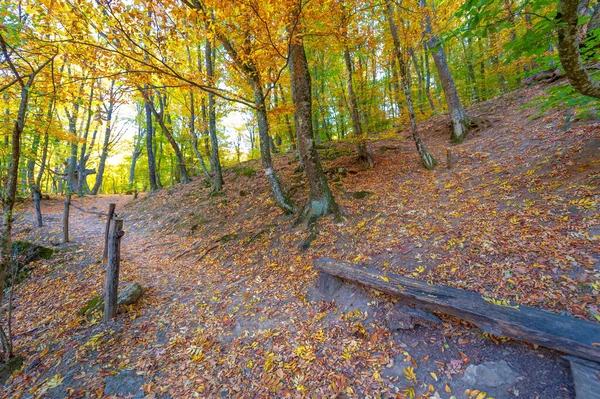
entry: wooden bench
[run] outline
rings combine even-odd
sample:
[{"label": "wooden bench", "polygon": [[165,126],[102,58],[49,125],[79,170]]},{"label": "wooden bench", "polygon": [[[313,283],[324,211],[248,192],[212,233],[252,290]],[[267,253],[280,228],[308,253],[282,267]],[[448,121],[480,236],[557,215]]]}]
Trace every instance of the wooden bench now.
[{"label": "wooden bench", "polygon": [[332,285],[331,278],[338,278],[359,284],[409,301],[420,307],[458,317],[475,324],[484,331],[494,335],[508,337],[553,349],[566,353],[571,364],[578,399],[600,398],[600,324],[590,322],[520,305],[511,304],[506,301],[485,297],[471,292],[417,280],[331,258],[320,258],[313,261],[315,268],[320,271],[320,286]]}]

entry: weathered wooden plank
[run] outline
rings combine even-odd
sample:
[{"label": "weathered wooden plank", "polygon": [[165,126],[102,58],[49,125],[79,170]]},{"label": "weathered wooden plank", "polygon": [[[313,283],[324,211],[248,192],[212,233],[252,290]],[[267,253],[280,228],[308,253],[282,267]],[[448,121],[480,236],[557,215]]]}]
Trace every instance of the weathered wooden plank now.
[{"label": "weathered wooden plank", "polygon": [[122,229],[123,227],[123,220],[116,218],[111,221],[110,226],[108,246],[108,253],[106,267],[106,275],[104,291],[104,321],[106,322],[117,316],[118,284],[119,280],[120,258],[120,241],[124,233]]},{"label": "weathered wooden plank", "polygon": [[431,284],[397,275],[331,258],[320,258],[313,261],[315,268],[322,272],[378,290],[408,300],[425,308],[461,318],[475,324],[484,331],[495,335],[508,337],[550,348],[600,363],[600,324],[560,315],[529,307],[509,304],[513,307],[499,305],[488,302],[480,295],[462,290],[444,286]]},{"label": "weathered wooden plank", "polygon": [[600,399],[600,364],[575,357],[569,356],[564,357],[571,362],[570,363],[576,392],[576,399]]}]

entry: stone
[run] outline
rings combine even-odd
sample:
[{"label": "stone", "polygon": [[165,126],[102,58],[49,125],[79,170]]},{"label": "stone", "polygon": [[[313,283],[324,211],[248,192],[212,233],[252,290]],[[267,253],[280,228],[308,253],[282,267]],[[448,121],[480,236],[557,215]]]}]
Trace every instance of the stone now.
[{"label": "stone", "polygon": [[517,381],[519,376],[506,361],[502,360],[498,362],[485,362],[479,365],[469,365],[465,371],[463,378],[463,381],[471,387],[477,389],[492,388],[502,386],[513,386]]},{"label": "stone", "polygon": [[[117,301],[118,305],[130,305],[136,302],[140,298],[144,291],[144,288],[138,283],[132,283],[119,292],[117,297]],[[104,299],[100,296],[96,296],[88,301],[85,306],[80,309],[79,314],[82,316],[89,314],[93,311],[98,310],[98,311],[103,310],[104,306]]]},{"label": "stone", "polygon": [[414,329],[416,325],[421,325],[427,327],[441,323],[440,319],[431,313],[423,310],[404,305],[397,305],[386,312],[385,317],[388,328],[392,331]]},{"label": "stone", "polygon": [[343,284],[343,281],[340,279],[323,272],[319,272],[319,275],[317,283],[318,285],[318,291],[321,297],[326,300],[330,300]]},{"label": "stone", "polygon": [[117,301],[119,305],[130,305],[136,302],[140,298],[144,291],[144,288],[138,283],[132,283],[124,289],[118,293]]},{"label": "stone", "polygon": [[131,397],[135,399],[141,399],[145,398],[145,393],[141,389],[145,381],[143,377],[136,375],[134,370],[127,369],[120,372],[119,374],[105,377],[105,384],[104,396],[110,396],[112,395],[121,397],[124,396]]}]

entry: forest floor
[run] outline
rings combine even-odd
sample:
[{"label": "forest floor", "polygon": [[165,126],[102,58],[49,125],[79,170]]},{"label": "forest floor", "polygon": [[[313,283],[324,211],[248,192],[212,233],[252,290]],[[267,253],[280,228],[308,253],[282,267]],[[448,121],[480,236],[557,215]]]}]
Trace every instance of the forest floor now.
[{"label": "forest floor", "polygon": [[[225,192],[214,197],[200,179],[135,199],[123,195],[74,198],[74,205],[93,212],[103,212],[115,201],[126,230],[122,243],[121,287],[134,280],[147,288],[141,300],[108,325],[78,315],[87,300],[101,293],[103,278],[101,255],[105,218],[72,209],[71,243],[60,246],[62,197],[42,202],[46,228],[34,229],[30,203],[18,211],[17,238],[55,246],[59,251],[50,261],[40,261],[30,278],[16,289],[13,328],[17,352],[26,359],[23,370],[15,374],[4,388],[4,397],[85,397],[214,398],[315,397],[426,398],[573,398],[574,390],[568,363],[559,353],[520,342],[491,336],[464,322],[443,315],[441,324],[391,332],[384,317],[391,298],[353,287],[336,302],[321,301],[315,293],[316,274],[311,260],[325,255],[514,302],[597,322],[600,304],[600,121],[568,124],[564,112],[551,112],[534,119],[535,109],[522,107],[545,90],[541,86],[511,93],[469,109],[470,114],[488,118],[492,125],[470,135],[461,146],[450,146],[447,117],[438,117],[419,124],[426,145],[441,164],[434,171],[423,170],[406,132],[394,139],[370,141],[376,167],[369,169],[356,163],[351,143],[333,143],[320,150],[332,189],[345,217],[340,223],[326,217],[318,222],[318,236],[304,252],[300,245],[309,233],[274,206],[258,160],[225,170]],[[292,154],[276,155],[275,166],[296,204],[306,198],[306,182]],[[487,362],[508,366],[513,373],[495,386],[476,386],[463,376],[467,367]],[[445,153],[451,147],[458,163],[449,171],[445,166]]]}]

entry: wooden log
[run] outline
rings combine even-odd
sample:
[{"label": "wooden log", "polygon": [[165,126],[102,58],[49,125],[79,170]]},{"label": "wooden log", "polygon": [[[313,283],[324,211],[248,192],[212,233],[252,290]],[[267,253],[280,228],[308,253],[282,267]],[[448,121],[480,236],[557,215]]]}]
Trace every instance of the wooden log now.
[{"label": "wooden log", "polygon": [[115,317],[117,313],[118,282],[119,278],[120,258],[120,242],[121,238],[124,234],[123,229],[123,220],[116,218],[110,223],[110,227],[108,247],[108,255],[106,265],[106,276],[104,290],[105,295],[104,308],[104,321],[106,322]]},{"label": "wooden log", "polygon": [[410,301],[425,308],[461,318],[475,324],[483,330],[494,335],[503,336],[558,350],[565,353],[600,363],[600,324],[564,316],[533,308],[511,304],[462,290],[412,279],[330,258],[320,258],[313,261],[315,268],[322,272],[378,290]]},{"label": "wooden log", "polygon": [[116,206],[116,204],[112,203],[108,205],[110,206],[109,207],[106,224],[105,233],[104,249],[103,254],[103,259],[104,263],[107,259],[108,251],[108,244],[109,236],[110,224],[114,214]]},{"label": "wooden log", "polygon": [[576,395],[576,399],[600,399],[600,364],[572,356],[565,356],[566,359],[570,361],[575,387]]}]

